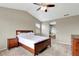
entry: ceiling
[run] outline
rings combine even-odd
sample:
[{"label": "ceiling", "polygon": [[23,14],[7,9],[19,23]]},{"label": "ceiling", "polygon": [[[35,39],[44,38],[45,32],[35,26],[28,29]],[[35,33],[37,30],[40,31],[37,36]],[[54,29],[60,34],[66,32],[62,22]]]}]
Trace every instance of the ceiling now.
[{"label": "ceiling", "polygon": [[[35,17],[39,20],[43,22],[46,21],[54,20],[60,18],[72,16],[77,15],[79,15],[79,4],[77,3],[55,3],[55,7],[49,8],[48,7],[48,12],[40,11],[42,10],[37,11],[36,9],[40,8],[38,7],[40,6],[35,5],[32,3],[0,3],[0,7],[4,7],[11,8],[19,10],[23,10],[26,11]],[[68,14],[70,15],[67,16],[63,16],[67,14]]]}]

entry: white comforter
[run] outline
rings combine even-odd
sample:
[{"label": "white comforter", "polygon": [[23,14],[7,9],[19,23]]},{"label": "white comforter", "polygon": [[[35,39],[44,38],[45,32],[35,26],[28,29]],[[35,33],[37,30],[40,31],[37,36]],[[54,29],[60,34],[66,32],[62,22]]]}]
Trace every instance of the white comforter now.
[{"label": "white comforter", "polygon": [[39,36],[35,35],[35,36],[32,37],[34,38],[28,39],[25,37],[18,36],[19,40],[19,42],[23,44],[28,46],[29,47],[34,49],[34,44],[48,39],[48,37]]}]

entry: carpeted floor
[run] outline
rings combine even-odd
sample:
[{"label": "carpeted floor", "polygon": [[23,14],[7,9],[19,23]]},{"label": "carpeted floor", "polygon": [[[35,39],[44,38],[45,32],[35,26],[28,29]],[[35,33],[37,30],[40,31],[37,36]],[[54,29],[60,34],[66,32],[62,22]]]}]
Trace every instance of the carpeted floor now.
[{"label": "carpeted floor", "polygon": [[[69,51],[71,51],[69,46],[62,44],[56,43],[55,40],[52,40],[52,47],[49,47],[39,54],[38,56],[67,56],[71,55],[71,52]],[[34,55],[25,49],[21,47],[15,47],[17,48],[13,48],[9,50],[5,50],[1,52],[0,51],[0,56],[32,56]]]}]

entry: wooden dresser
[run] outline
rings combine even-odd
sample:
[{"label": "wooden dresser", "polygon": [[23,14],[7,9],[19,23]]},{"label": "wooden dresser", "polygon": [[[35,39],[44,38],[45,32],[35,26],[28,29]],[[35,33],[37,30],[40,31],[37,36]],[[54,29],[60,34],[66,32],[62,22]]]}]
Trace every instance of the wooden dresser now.
[{"label": "wooden dresser", "polygon": [[9,38],[8,41],[8,49],[10,49],[18,46],[18,39],[16,38]]},{"label": "wooden dresser", "polygon": [[72,40],[72,55],[75,56],[79,56],[79,37],[73,37]]}]

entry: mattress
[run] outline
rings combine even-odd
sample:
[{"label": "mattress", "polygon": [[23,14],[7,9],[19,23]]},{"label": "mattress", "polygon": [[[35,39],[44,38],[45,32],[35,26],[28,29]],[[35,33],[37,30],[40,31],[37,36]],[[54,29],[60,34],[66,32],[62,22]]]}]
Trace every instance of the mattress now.
[{"label": "mattress", "polygon": [[48,37],[38,36],[35,35],[32,39],[26,39],[28,38],[18,36],[19,40],[19,42],[33,49],[34,49],[34,44],[48,39]]}]

